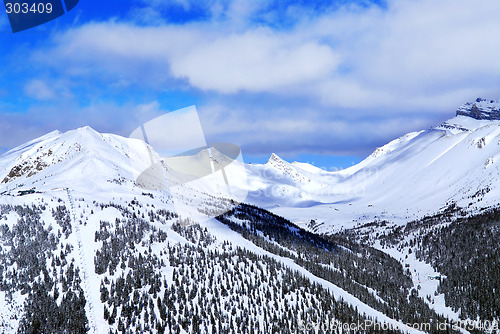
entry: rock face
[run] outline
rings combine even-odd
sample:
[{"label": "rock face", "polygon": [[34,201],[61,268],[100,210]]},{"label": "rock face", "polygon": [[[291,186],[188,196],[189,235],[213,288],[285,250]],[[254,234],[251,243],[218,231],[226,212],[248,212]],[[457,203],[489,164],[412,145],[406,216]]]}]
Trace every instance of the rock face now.
[{"label": "rock face", "polygon": [[487,100],[482,98],[478,98],[473,102],[468,102],[457,109],[456,114],[457,116],[461,115],[470,117],[475,119],[482,120],[500,120],[500,102],[497,100]]},{"label": "rock face", "polygon": [[268,161],[267,165],[272,166],[276,170],[282,174],[289,177],[296,182],[310,182],[310,179],[305,176],[298,171],[289,163],[280,158],[279,156],[273,153]]}]

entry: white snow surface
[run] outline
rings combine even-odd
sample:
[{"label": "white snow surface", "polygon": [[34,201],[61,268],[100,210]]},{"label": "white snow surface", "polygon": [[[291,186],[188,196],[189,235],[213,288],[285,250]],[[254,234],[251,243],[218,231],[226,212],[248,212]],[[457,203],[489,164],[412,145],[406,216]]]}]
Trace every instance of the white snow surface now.
[{"label": "white snow surface", "polygon": [[[305,163],[288,163],[273,153],[267,164],[247,164],[237,161],[226,168],[231,193],[241,193],[238,199],[266,208],[299,224],[308,222],[313,219],[322,224],[317,232],[331,232],[375,220],[386,220],[400,224],[437,212],[453,202],[472,211],[498,203],[500,199],[500,133],[500,120],[479,120],[465,116],[457,116],[436,127],[404,135],[377,149],[359,164],[340,171],[329,172]],[[110,134],[101,134],[88,127],[62,133],[56,131],[13,149],[0,157],[0,192],[15,194],[20,190],[35,189],[42,192],[66,187],[86,193],[99,194],[104,200],[122,194],[129,196],[142,193],[144,189],[136,185],[135,178],[150,165],[146,143]],[[205,186],[198,186],[205,194],[217,196],[222,194],[207,182]],[[168,190],[161,192],[167,203]],[[155,161],[160,161],[159,156],[152,150]],[[182,206],[183,211],[190,210]]]},{"label": "white snow surface", "polygon": [[[237,161],[229,168],[231,185],[248,192],[246,201],[261,206],[304,226],[312,219],[317,220],[319,232],[330,232],[354,226],[364,222],[384,219],[399,224],[437,212],[453,202],[472,211],[498,203],[500,199],[500,120],[478,120],[464,116],[457,116],[434,128],[407,134],[377,149],[358,165],[336,172],[328,172],[304,163],[289,163],[273,154],[268,163],[260,165],[244,165]],[[94,315],[91,324],[97,333],[107,328],[99,298],[100,277],[93,275],[93,255],[98,245],[92,240],[100,220],[112,221],[120,216],[119,211],[110,208],[100,211],[92,204],[94,200],[101,203],[125,203],[141,195],[141,204],[170,209],[175,208],[168,189],[146,190],[136,185],[135,178],[148,167],[149,158],[143,142],[109,134],[101,134],[88,127],[62,133],[55,131],[11,150],[0,157],[0,193],[7,196],[0,196],[2,204],[53,202],[58,199],[69,202],[68,192],[74,202],[73,243],[82,245],[73,254],[84,275],[84,286],[89,302],[87,313]],[[226,240],[257,253],[265,253],[317,282],[370,316],[396,324],[394,320],[388,318],[338,287],[314,276],[288,259],[267,253],[217,221],[205,217],[208,229],[220,242]],[[204,219],[198,210],[210,196],[211,186],[206,186],[206,192],[187,199],[182,214]],[[443,306],[442,296],[433,296],[437,282],[427,282],[419,293],[434,297],[436,311],[455,319],[456,314]],[[433,269],[410,256],[405,262],[424,276],[434,275]],[[13,306],[10,310],[2,303],[0,317],[7,322],[20,306]],[[169,242],[188,242],[169,229]],[[18,191],[33,189],[38,193],[18,197]],[[15,222],[13,214],[7,217],[8,224]],[[80,215],[86,216],[84,224],[79,225]],[[391,255],[397,258],[403,255],[394,251]],[[89,215],[88,205],[96,211]],[[155,160],[160,160],[154,150]]]}]

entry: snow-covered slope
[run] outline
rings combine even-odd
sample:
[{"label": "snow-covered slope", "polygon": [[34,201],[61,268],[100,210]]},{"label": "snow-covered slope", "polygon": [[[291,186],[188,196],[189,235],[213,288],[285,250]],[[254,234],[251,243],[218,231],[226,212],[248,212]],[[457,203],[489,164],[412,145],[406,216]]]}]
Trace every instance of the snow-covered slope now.
[{"label": "snow-covered slope", "polygon": [[[259,166],[251,165],[253,178],[260,179],[260,175],[270,175],[275,178],[258,189],[250,187],[251,200],[269,209],[298,223],[307,223],[312,218],[324,223],[319,231],[325,232],[351,227],[364,222],[384,219],[392,222],[401,223],[435,213],[454,202],[458,205],[474,211],[480,208],[496,204],[500,201],[500,120],[475,119],[467,116],[459,115],[434,128],[407,134],[375,150],[372,154],[359,164],[337,172],[319,172],[311,173],[284,162],[280,164],[281,168],[268,164]],[[276,183],[276,174],[284,176]]]},{"label": "snow-covered slope", "polygon": [[62,134],[56,131],[13,149],[4,154],[0,159],[0,167],[2,191],[12,191],[16,189],[30,189],[34,187],[40,191],[63,187],[69,187],[89,192],[98,189],[102,191],[126,185],[131,186],[130,182],[133,178],[132,159],[137,166],[144,158],[141,150],[131,150],[130,148],[134,143],[141,144],[138,140],[125,138],[109,134],[101,134],[87,126]]},{"label": "snow-covered slope", "polygon": [[[479,99],[474,103],[464,104],[457,112],[457,116],[434,128],[406,134],[377,149],[361,163],[341,171],[328,172],[304,163],[289,163],[273,154],[267,163],[244,165],[237,160],[225,169],[226,176],[220,175],[222,188],[231,187],[227,193],[207,183],[197,186],[197,190],[182,186],[192,192],[204,194],[205,198],[180,194],[184,199],[183,211],[199,205],[212,195],[228,197],[238,192],[238,199],[269,209],[298,223],[308,223],[312,218],[323,224],[320,231],[325,232],[350,227],[362,222],[385,219],[398,224],[437,212],[452,203],[473,210],[498,203],[500,199],[500,120],[496,120],[497,102]],[[161,160],[153,150],[148,151],[145,144],[139,140],[99,133],[86,127],[64,133],[54,132],[7,152],[0,159],[0,192],[15,194],[20,190],[50,191],[55,188],[70,188],[86,193],[98,193],[104,196],[120,193],[132,197],[146,190],[136,183],[137,176],[151,163],[150,151],[155,162]],[[191,169],[165,169],[166,179],[179,179],[179,172],[192,175]],[[157,196],[162,196],[167,203],[170,195],[168,189],[159,189]],[[196,160],[196,156],[176,159]],[[216,160],[225,160],[218,152]]]},{"label": "snow-covered slope", "polygon": [[[78,305],[74,312],[80,325],[86,320],[91,333],[102,333],[128,327],[137,332],[161,332],[168,323],[184,332],[196,332],[198,318],[226,329],[241,322],[235,318],[247,313],[253,321],[246,328],[269,332],[265,318],[288,318],[296,322],[314,318],[305,309],[318,310],[320,317],[328,316],[333,308],[345,313],[333,319],[377,319],[413,332],[427,332],[408,328],[403,325],[417,314],[428,314],[419,320],[446,321],[428,308],[457,321],[459,314],[446,304],[433,279],[441,274],[415,254],[423,254],[414,241],[448,224],[454,211],[453,203],[472,212],[500,201],[500,121],[459,115],[434,128],[407,134],[381,147],[359,164],[338,172],[327,172],[305,163],[289,163],[273,154],[266,165],[245,165],[214,150],[209,158],[205,150],[191,156],[176,157],[174,162],[163,159],[142,141],[97,132],[88,127],[62,133],[56,131],[13,149],[0,157],[0,242],[0,273],[4,290],[0,291],[0,327],[12,333],[39,315],[29,310],[52,300],[54,309]],[[221,192],[209,182],[194,187],[187,180],[205,175],[206,171],[181,167],[199,160],[221,173],[227,197],[248,192],[245,201],[263,206],[302,225],[303,229],[255,206],[242,205],[235,208],[233,200],[218,198]],[[168,186],[149,189],[138,183],[138,177],[158,161],[160,174],[151,173],[152,179],[164,177]],[[330,238],[307,232],[330,232],[382,219],[390,221],[368,224],[352,231],[365,241],[358,245],[340,233]],[[413,230],[394,226],[441,210],[443,214],[434,218],[438,224],[410,223]],[[291,316],[283,312],[288,305],[298,308]],[[201,228],[187,219],[206,219]],[[300,323],[285,323],[284,328],[297,329]],[[395,241],[390,239],[403,231],[410,233]],[[174,193],[169,187],[180,186],[184,191]],[[369,248],[368,241],[383,252]],[[217,220],[208,218],[226,213]]]},{"label": "snow-covered slope", "polygon": [[[62,133],[55,131],[11,150],[0,157],[0,194],[16,196],[28,192],[36,192],[51,195],[69,187],[78,196],[92,195],[96,200],[107,201],[117,198],[128,200],[146,194],[157,199],[183,216],[201,222],[214,214],[201,214],[200,210],[210,206],[209,201],[212,197],[231,197],[240,202],[246,195],[244,166],[236,160],[234,162],[213,148],[210,159],[206,149],[193,156],[178,156],[165,159],[157,154],[154,149],[139,139],[126,138],[111,134],[100,134],[88,126]],[[211,165],[217,171],[212,174]],[[231,184],[226,184],[225,178],[229,179]],[[222,208],[216,213],[222,213]]]}]

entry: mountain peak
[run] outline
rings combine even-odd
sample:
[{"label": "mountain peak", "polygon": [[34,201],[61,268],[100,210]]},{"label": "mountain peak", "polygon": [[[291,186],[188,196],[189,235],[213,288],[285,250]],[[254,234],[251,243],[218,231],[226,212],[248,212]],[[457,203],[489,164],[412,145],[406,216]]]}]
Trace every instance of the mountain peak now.
[{"label": "mountain peak", "polygon": [[270,165],[272,167],[276,170],[285,175],[287,175],[293,180],[297,182],[310,182],[310,180],[294,168],[291,164],[284,160],[274,153],[273,152],[266,165]]},{"label": "mountain peak", "polygon": [[478,98],[473,102],[468,102],[463,105],[457,109],[456,114],[457,116],[461,115],[470,117],[475,119],[482,120],[500,120],[500,102],[497,100],[489,100],[482,98]]},{"label": "mountain peak", "polygon": [[94,130],[89,126],[87,125],[85,126],[83,126],[76,129],[82,131],[87,131],[91,130],[96,131]]},{"label": "mountain peak", "polygon": [[[91,127],[87,125],[87,126],[80,127],[72,131],[75,131],[82,134],[89,134],[96,135],[96,134],[100,136],[101,134],[101,133],[95,130]],[[67,132],[69,133],[72,132],[71,130]]]},{"label": "mountain peak", "polygon": [[278,154],[272,153],[268,161],[269,164],[273,164],[273,162],[284,162],[284,160],[277,155]]}]

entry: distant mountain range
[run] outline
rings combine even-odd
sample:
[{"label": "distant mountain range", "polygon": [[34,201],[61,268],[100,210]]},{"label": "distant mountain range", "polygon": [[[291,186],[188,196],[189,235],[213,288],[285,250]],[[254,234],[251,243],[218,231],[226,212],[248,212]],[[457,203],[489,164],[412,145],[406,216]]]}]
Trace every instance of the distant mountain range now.
[{"label": "distant mountain range", "polygon": [[[245,195],[239,199],[275,212],[299,224],[305,223],[312,218],[323,223],[320,232],[330,232],[377,219],[401,223],[435,213],[454,203],[473,212],[500,202],[500,126],[498,102],[478,98],[476,102],[465,104],[457,110],[457,116],[431,129],[409,133],[377,149],[361,163],[340,171],[328,172],[306,163],[288,162],[273,154],[266,164],[242,164],[236,161],[226,169],[229,185]],[[145,150],[146,145],[136,140],[109,134],[101,134],[88,127],[62,133],[53,132],[9,151],[0,158],[0,191],[14,194],[18,191],[33,189],[43,192],[66,187],[85,193],[104,194],[127,193],[131,196],[141,195],[145,190],[136,181],[138,175],[152,163],[148,155],[151,151],[157,161],[163,160],[153,149]],[[209,180],[203,190],[212,195],[228,195],[221,189],[211,188]],[[185,167],[200,160],[203,153],[184,159]],[[165,168],[166,178],[179,178],[178,172]],[[158,196],[168,196],[168,189],[163,189]]]},{"label": "distant mountain range", "polygon": [[273,153],[266,164],[244,164],[212,148],[173,158],[163,157],[141,140],[99,133],[88,127],[62,133],[55,131],[13,149],[0,157],[0,331],[11,333],[251,333],[343,332],[347,325],[353,333],[497,333],[500,316],[500,225],[500,123],[496,101],[480,99],[459,108],[455,117],[433,128],[407,134],[379,148],[358,165],[332,173],[305,163],[285,161]]}]

